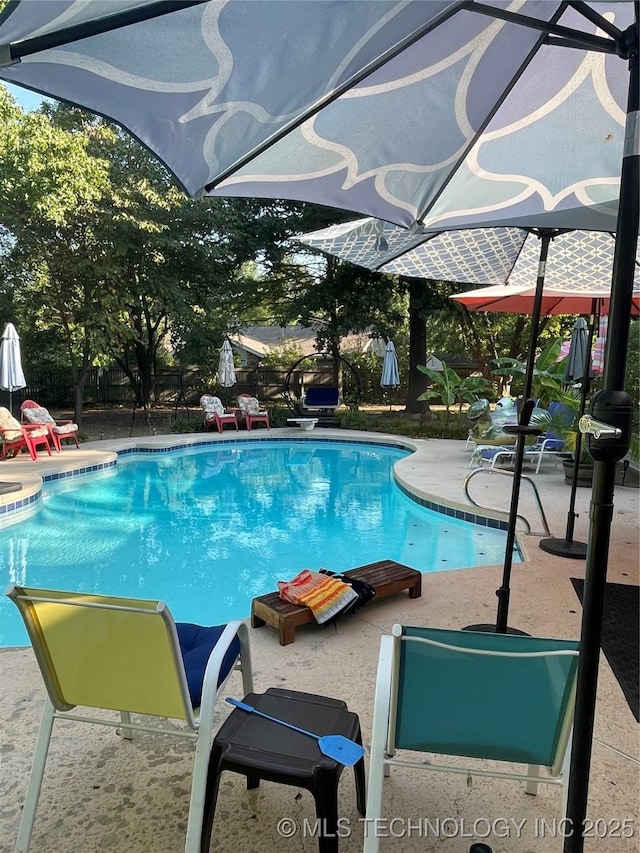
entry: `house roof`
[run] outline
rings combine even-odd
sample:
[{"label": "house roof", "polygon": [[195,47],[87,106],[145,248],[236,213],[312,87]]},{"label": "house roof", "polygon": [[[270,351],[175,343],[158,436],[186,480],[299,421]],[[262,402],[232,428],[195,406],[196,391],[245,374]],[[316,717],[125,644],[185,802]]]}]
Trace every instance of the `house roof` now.
[{"label": "house roof", "polygon": [[[308,355],[317,352],[316,343],[316,334],[320,327],[316,326],[305,328],[301,326],[290,326],[286,327],[272,326],[248,326],[241,331],[230,336],[231,344],[244,350],[257,357],[263,357],[274,350],[288,346],[293,346],[299,351],[301,356]],[[345,335],[341,340],[341,352],[374,352],[382,357],[384,353],[384,340],[371,338],[367,333]]]}]

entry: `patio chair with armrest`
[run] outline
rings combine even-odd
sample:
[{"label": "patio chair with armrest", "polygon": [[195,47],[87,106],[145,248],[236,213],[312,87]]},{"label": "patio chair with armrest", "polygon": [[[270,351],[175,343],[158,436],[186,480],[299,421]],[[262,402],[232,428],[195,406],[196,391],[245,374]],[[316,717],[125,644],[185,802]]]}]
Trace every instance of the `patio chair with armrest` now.
[{"label": "patio chair with armrest", "polygon": [[217,396],[207,395],[202,395],[200,399],[200,404],[204,413],[204,422],[205,430],[209,430],[215,425],[217,428],[218,432],[222,432],[226,424],[234,426],[235,430],[238,431],[238,424],[235,412],[226,412],[221,400]]},{"label": "patio chair with armrest", "polygon": [[[569,428],[574,417],[569,406],[559,402],[551,402],[548,406],[549,427],[538,437],[533,445],[525,449],[525,457],[528,462],[536,464],[535,474],[539,473],[543,460],[548,459],[555,463],[567,452],[565,440],[561,433]],[[540,426],[544,429],[546,421],[541,419]]]},{"label": "patio chair with armrest", "polygon": [[[382,817],[383,780],[392,767],[463,774],[468,780],[475,775],[526,781],[526,793],[535,794],[539,782],[561,785],[572,725],[579,644],[575,641],[550,639],[519,635],[393,625],[392,636],[382,636],[377,676],[370,757],[364,853],[376,853],[379,842],[373,821]],[[465,763],[439,764],[424,761],[424,753],[465,758]],[[547,775],[541,775],[540,768],[547,767]]]},{"label": "patio chair with armrest", "polygon": [[486,465],[492,469],[498,465],[511,464],[515,458],[516,449],[514,445],[510,446],[494,445],[477,444],[473,450],[468,467],[481,466]]},{"label": "patio chair with armrest", "polygon": [[238,405],[240,410],[241,416],[246,425],[247,431],[251,431],[252,425],[260,423],[264,423],[267,429],[270,429],[269,413],[261,407],[257,398],[245,393],[238,395]]},{"label": "patio chair with armrest", "polygon": [[21,405],[21,410],[23,422],[30,424],[45,425],[52,441],[57,452],[61,452],[61,445],[62,441],[73,441],[78,449],[79,447],[77,435],[79,426],[69,419],[54,419],[46,408],[31,400],[25,400]]},{"label": "patio chair with armrest", "polygon": [[[184,853],[200,853],[204,803],[210,752],[214,734],[214,706],[234,669],[241,669],[244,695],[254,690],[247,625],[233,621],[224,626],[202,627],[186,623],[175,623],[165,602],[10,586],[6,592],[22,614],[47,693],[14,853],[25,853],[29,849],[54,721],[63,719],[118,728],[127,740],[137,731],[183,737],[195,742],[195,754]],[[102,714],[90,717],[73,711],[78,705],[101,710]],[[148,720],[149,716],[182,721],[182,728]]]},{"label": "patio chair with armrest", "polygon": [[38,447],[44,447],[50,457],[51,453],[49,442],[49,432],[47,427],[43,425],[21,425],[6,408],[0,406],[0,459],[6,459],[8,453],[14,453],[24,448],[27,449],[33,461],[38,459],[37,453]]}]

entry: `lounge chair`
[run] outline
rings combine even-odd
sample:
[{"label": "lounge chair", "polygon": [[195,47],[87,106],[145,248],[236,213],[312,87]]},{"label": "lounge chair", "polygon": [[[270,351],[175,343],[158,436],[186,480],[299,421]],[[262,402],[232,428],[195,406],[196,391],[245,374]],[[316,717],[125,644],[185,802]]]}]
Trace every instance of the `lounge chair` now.
[{"label": "lounge chair", "polygon": [[538,474],[542,463],[545,458],[553,461],[556,465],[559,458],[566,453],[565,444],[564,440],[548,434],[537,437],[536,443],[525,449],[525,459],[530,463],[536,463],[535,473]]},{"label": "lounge chair", "polygon": [[8,453],[14,454],[23,448],[27,449],[33,461],[38,461],[37,451],[38,447],[44,447],[51,456],[51,451],[49,443],[49,432],[47,427],[42,425],[22,425],[5,407],[0,407],[0,459],[6,459]]},{"label": "lounge chair", "polygon": [[61,452],[61,441],[73,441],[78,449],[79,447],[77,435],[79,426],[70,420],[60,420],[54,419],[46,408],[38,405],[37,403],[31,400],[25,400],[21,406],[22,419],[28,423],[46,426],[50,437],[57,452]]},{"label": "lounge chair", "polygon": [[204,412],[204,422],[205,430],[209,430],[215,425],[220,433],[224,430],[224,426],[228,424],[234,426],[235,430],[238,431],[238,424],[235,412],[226,412],[221,401],[217,396],[203,395],[200,399],[200,404]]},{"label": "lounge chair", "polygon": [[516,451],[515,446],[489,445],[478,444],[473,450],[469,465],[469,467],[488,465],[492,470],[497,465],[508,464],[514,460]]},{"label": "lounge chair", "polygon": [[[184,623],[176,624],[164,602],[9,586],[7,594],[22,614],[47,691],[35,753],[14,853],[28,852],[54,722],[59,718],[117,728],[124,738],[131,739],[135,730],[184,737],[196,743],[185,847],[185,853],[200,853],[204,803],[210,752],[214,734],[214,708],[234,668],[242,669],[243,696],[254,690],[247,625],[236,621],[210,629]],[[77,705],[116,713],[92,716],[73,712]],[[154,724],[148,716],[182,721],[183,727],[169,726],[163,719]],[[69,849],[82,849],[81,839],[69,840]],[[144,716],[131,720],[131,713]]]},{"label": "lounge chair", "polygon": [[[382,636],[375,693],[366,816],[369,828],[382,816],[383,780],[393,766],[462,774],[469,779],[474,775],[526,781],[525,792],[535,794],[540,781],[562,785],[562,773],[572,726],[578,653],[578,642],[517,635],[394,625],[391,636]],[[442,765],[424,761],[424,753],[455,756],[476,760]],[[365,832],[364,853],[378,851],[378,832]],[[482,763],[483,759],[502,763],[499,769]],[[548,775],[540,776],[540,766],[547,767]]]},{"label": "lounge chair", "polygon": [[239,395],[237,399],[241,418],[246,424],[247,431],[250,431],[254,424],[264,423],[267,429],[270,429],[269,415],[266,410],[261,409],[260,404],[257,398],[245,393]]},{"label": "lounge chair", "polygon": [[543,431],[534,444],[525,449],[525,459],[530,463],[536,463],[535,474],[539,473],[543,461],[547,459],[556,464],[558,460],[567,454],[565,436],[572,431],[576,415],[572,407],[564,403],[553,401],[548,404],[547,410],[539,410],[535,412],[534,419]]}]

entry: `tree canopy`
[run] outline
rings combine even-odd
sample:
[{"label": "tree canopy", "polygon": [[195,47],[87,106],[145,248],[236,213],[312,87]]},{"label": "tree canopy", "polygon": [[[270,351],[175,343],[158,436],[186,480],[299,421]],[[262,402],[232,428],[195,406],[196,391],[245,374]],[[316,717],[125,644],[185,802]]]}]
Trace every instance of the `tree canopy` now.
[{"label": "tree canopy", "polygon": [[[318,326],[318,348],[338,355],[341,338],[350,333],[367,331],[385,339],[393,338],[411,380],[406,404],[418,411],[426,377],[415,368],[426,360],[427,351],[469,356],[489,373],[489,360],[499,355],[520,356],[526,351],[528,318],[505,315],[472,315],[447,297],[462,285],[381,275],[308,250],[295,242],[296,235],[355,217],[353,213],[290,201],[216,198],[196,200],[186,198],[162,165],[131,137],[99,117],[63,104],[46,104],[37,112],[24,113],[0,84],[0,310],[3,319],[16,322],[32,364],[65,366],[73,371],[77,419],[81,418],[84,383],[91,367],[118,364],[132,380],[140,403],[153,403],[153,377],[159,365],[171,363],[181,367],[194,364],[214,368],[222,341],[227,334],[253,323]],[[548,320],[547,337],[569,327],[572,321]]]}]

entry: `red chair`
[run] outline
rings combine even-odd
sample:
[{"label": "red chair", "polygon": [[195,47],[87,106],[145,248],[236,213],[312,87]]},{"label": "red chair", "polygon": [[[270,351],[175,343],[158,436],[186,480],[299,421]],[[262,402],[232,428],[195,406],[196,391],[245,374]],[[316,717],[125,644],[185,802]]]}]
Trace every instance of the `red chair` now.
[{"label": "red chair", "polygon": [[260,409],[259,401],[254,397],[248,394],[244,393],[238,396],[238,403],[241,415],[246,423],[247,431],[251,430],[253,424],[260,423],[264,423],[267,429],[270,429],[270,425],[268,411]]},{"label": "red chair", "polygon": [[23,448],[27,449],[33,461],[37,461],[37,447],[45,447],[50,456],[51,452],[48,437],[50,433],[45,425],[21,425],[11,414],[8,409],[0,406],[0,438],[2,443],[0,449],[0,459],[6,459],[8,451],[16,452]]},{"label": "red chair", "polygon": [[200,404],[204,412],[204,423],[205,431],[208,431],[215,424],[219,432],[222,432],[225,424],[233,425],[237,432],[238,426],[236,416],[234,412],[229,413],[225,412],[224,406],[218,397],[209,395],[203,395],[200,399]]},{"label": "red chair", "polygon": [[25,400],[21,406],[22,419],[30,424],[45,426],[57,452],[61,452],[61,443],[64,439],[74,441],[77,448],[80,448],[77,437],[78,429],[78,425],[69,420],[58,420],[53,418],[45,407],[41,406],[32,400]]}]

